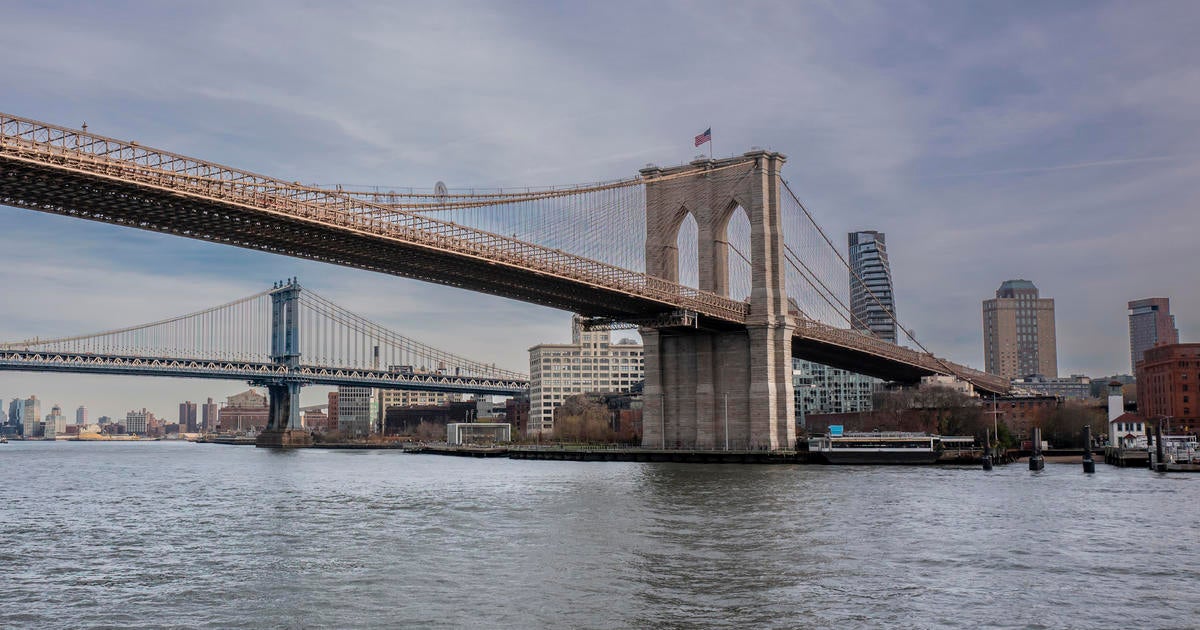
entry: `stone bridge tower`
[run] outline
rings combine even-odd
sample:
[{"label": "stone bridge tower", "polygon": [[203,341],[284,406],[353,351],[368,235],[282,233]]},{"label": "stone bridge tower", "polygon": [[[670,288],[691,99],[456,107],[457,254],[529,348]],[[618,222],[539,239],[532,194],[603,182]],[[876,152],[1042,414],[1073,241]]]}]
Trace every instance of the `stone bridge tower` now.
[{"label": "stone bridge tower", "polygon": [[667,280],[679,282],[678,235],[686,216],[693,215],[698,227],[699,289],[730,296],[728,224],[739,207],[744,210],[751,226],[750,247],[751,286],[749,317],[745,328],[708,327],[702,319],[698,327],[642,327],[645,349],[645,381],[642,442],[645,447],[720,449],[728,442],[731,449],[790,449],[796,447],[791,367],[793,322],[788,313],[779,172],[786,158],[780,153],[756,150],[737,157],[716,160],[702,159],[683,166],[670,168],[649,167],[640,171],[646,182],[647,237],[646,242],[647,274]]}]

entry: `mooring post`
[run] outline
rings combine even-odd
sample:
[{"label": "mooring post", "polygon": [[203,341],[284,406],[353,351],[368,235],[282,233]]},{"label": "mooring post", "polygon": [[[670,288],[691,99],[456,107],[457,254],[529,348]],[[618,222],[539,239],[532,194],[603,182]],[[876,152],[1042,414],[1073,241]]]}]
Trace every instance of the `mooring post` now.
[{"label": "mooring post", "polygon": [[1029,470],[1034,471],[1040,471],[1044,469],[1044,459],[1041,448],[1041,428],[1033,428],[1033,439],[1032,450],[1029,461]]},{"label": "mooring post", "polygon": [[993,469],[991,438],[990,430],[985,430],[985,443],[983,453],[982,466],[984,471],[989,471]]},{"label": "mooring post", "polygon": [[1162,419],[1160,418],[1156,423],[1154,431],[1155,453],[1154,470],[1162,472],[1166,469],[1164,460],[1165,454],[1162,439]]},{"label": "mooring post", "polygon": [[1153,471],[1154,468],[1153,452],[1155,439],[1153,431],[1149,421],[1147,421],[1144,426],[1145,434],[1147,442],[1147,456],[1148,468]]},{"label": "mooring post", "polygon": [[1083,461],[1082,459],[1084,473],[1095,473],[1095,463],[1092,454],[1091,441],[1092,441],[1090,425],[1085,425],[1083,429],[1084,446]]}]

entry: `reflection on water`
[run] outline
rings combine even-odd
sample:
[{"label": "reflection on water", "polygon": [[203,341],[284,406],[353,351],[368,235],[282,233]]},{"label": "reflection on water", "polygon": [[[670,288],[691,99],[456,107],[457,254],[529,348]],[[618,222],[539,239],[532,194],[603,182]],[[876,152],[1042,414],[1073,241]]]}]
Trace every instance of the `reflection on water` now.
[{"label": "reflection on water", "polygon": [[5,484],[0,520],[0,627],[171,625],[190,627],[705,627],[1080,627],[1085,626],[1194,627],[1200,616],[1200,551],[1193,528],[1200,519],[1200,477],[1101,466],[1089,477],[1073,465],[1050,465],[1039,474],[1014,465],[988,473],[971,468],[880,468],[592,463],[460,459],[392,452],[267,451],[245,447],[167,443],[16,443],[0,446],[0,477]]}]

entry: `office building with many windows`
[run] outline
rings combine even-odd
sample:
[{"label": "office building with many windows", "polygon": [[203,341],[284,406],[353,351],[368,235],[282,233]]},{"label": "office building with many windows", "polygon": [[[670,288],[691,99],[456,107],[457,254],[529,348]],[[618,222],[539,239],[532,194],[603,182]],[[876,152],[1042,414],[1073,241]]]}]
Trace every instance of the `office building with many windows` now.
[{"label": "office building with many windows", "polygon": [[892,277],[886,245],[886,234],[870,230],[848,233],[848,249],[851,325],[853,329],[870,331],[876,337],[894,343],[898,342]]},{"label": "office building with many windows", "polygon": [[644,380],[643,346],[632,339],[624,339],[614,344],[609,330],[585,330],[580,317],[576,315],[572,321],[572,344],[541,344],[530,348],[530,406],[528,426],[528,433],[553,430],[554,410],[569,396],[592,392],[628,392],[635,385]]},{"label": "office building with many windows", "polygon": [[377,422],[379,418],[378,403],[374,388],[366,387],[339,386],[337,390],[337,424],[338,430],[348,436],[355,437],[363,437],[375,432]]},{"label": "office building with many windows", "polygon": [[881,380],[819,363],[793,358],[793,379],[795,414],[798,423],[803,427],[805,417],[809,414],[849,413],[873,410],[872,394]]},{"label": "office building with many windows", "polygon": [[996,298],[983,301],[983,316],[985,367],[987,372],[1009,378],[1038,374],[1052,379],[1058,376],[1057,367],[1054,300],[1040,297],[1038,289],[1031,281],[1019,279],[1005,281],[996,292]]},{"label": "office building with many windows", "polygon": [[1138,362],[1142,360],[1145,351],[1159,344],[1175,344],[1180,342],[1174,316],[1170,314],[1169,298],[1149,298],[1128,302],[1129,316],[1129,329],[1131,360],[1131,369],[1136,372]]}]

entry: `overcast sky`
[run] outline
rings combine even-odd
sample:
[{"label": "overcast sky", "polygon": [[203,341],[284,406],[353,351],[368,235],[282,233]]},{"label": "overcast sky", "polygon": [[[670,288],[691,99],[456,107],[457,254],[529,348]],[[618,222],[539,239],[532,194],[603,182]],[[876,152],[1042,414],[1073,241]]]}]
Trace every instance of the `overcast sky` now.
[{"label": "overcast sky", "polygon": [[[287,2],[5,3],[0,110],[121,138],[292,180],[382,186],[550,185],[629,177],[648,161],[669,165],[693,158],[692,136],[711,126],[717,155],[740,153],[757,144],[789,155],[784,176],[840,245],[850,229],[886,231],[900,317],[937,354],[982,368],[981,304],[1007,278],[1027,278],[1056,301],[1059,372],[1099,376],[1129,371],[1126,301],[1150,296],[1169,296],[1184,341],[1200,333],[1200,297],[1194,272],[1197,188],[1200,184],[1200,5],[1186,2],[936,2],[932,3],[800,2],[336,3]],[[342,305],[426,343],[526,372],[528,346],[569,339],[569,313],[386,276],[0,206],[0,340],[107,329],[189,312],[262,290],[276,279],[293,276]],[[144,406],[172,420],[182,399],[222,398],[245,388],[240,383],[0,373],[0,397],[37,395],[47,402],[114,416]],[[304,403],[316,402],[324,390],[313,388]]]}]

